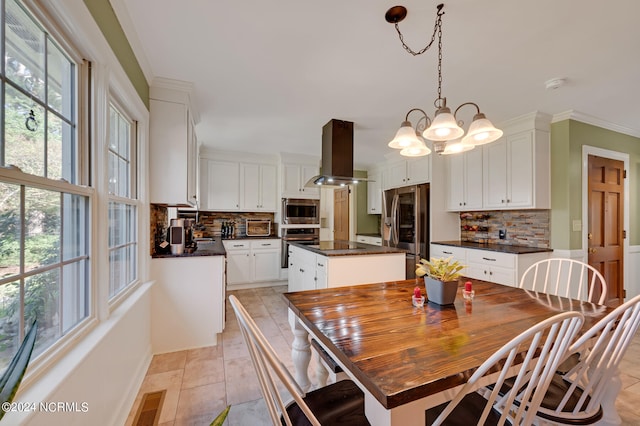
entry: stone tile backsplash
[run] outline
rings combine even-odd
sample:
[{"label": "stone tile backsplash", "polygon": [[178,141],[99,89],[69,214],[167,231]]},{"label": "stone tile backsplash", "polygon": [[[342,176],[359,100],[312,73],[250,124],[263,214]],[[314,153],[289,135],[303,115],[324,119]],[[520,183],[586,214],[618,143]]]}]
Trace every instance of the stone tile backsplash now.
[{"label": "stone tile backsplash", "polygon": [[[550,248],[550,210],[510,210],[504,211],[460,212],[461,240],[473,242],[512,245],[545,248]],[[498,237],[501,230],[506,232],[504,240]]]}]

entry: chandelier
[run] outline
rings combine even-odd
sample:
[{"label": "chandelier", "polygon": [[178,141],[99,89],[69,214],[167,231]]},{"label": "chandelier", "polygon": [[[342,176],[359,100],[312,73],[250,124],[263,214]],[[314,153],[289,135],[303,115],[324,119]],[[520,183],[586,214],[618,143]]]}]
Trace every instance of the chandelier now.
[{"label": "chandelier", "polygon": [[[407,112],[406,116],[395,136],[388,146],[400,150],[400,155],[413,157],[427,155],[432,152],[425,143],[425,139],[433,141],[434,152],[441,154],[452,154],[467,151],[481,145],[492,142],[500,138],[503,134],[502,130],[495,128],[482,112],[477,104],[472,102],[466,102],[457,107],[453,114],[447,104],[446,97],[442,97],[442,20],[444,4],[438,4],[433,34],[429,43],[421,50],[415,51],[406,45],[398,24],[406,17],[407,9],[403,6],[395,6],[388,10],[385,15],[387,22],[394,24],[403,48],[409,53],[416,56],[426,52],[438,37],[438,80],[437,97],[434,103],[436,109],[433,120],[421,109],[413,108]],[[462,127],[465,123],[457,118],[458,111],[465,106],[475,106],[476,112],[466,134]],[[418,112],[422,114],[414,130],[408,116],[414,112]]]}]

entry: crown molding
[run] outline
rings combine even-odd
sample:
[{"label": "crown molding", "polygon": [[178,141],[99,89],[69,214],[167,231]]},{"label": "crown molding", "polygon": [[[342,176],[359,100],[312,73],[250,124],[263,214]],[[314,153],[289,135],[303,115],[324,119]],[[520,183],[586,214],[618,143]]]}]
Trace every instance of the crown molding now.
[{"label": "crown molding", "polygon": [[640,130],[627,127],[616,124],[590,115],[573,110],[569,110],[564,112],[553,115],[551,122],[554,123],[567,120],[573,120],[605,129],[613,131],[635,137],[640,137]]}]

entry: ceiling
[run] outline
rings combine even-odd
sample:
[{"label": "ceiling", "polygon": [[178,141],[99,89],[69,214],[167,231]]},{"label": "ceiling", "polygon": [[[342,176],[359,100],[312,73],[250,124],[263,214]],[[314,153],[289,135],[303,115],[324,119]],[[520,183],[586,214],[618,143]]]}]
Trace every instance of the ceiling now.
[{"label": "ceiling", "polygon": [[[382,0],[317,1],[285,0],[267,2],[220,0],[110,0],[149,82],[158,77],[187,81],[194,85],[196,107],[201,117],[196,129],[201,144],[221,149],[267,153],[286,152],[321,155],[321,127],[332,118],[354,121],[354,156],[357,169],[367,167],[398,153],[386,147],[410,108],[419,107],[432,116],[437,95],[437,51],[435,45],[422,56],[412,56],[403,50],[393,25],[386,22],[383,15],[390,7],[400,3],[408,9],[407,18],[399,24],[408,45],[416,51],[427,45],[433,30],[437,2]],[[634,0],[597,1],[593,0],[489,0],[451,0],[445,3],[443,22],[443,73],[442,94],[453,108],[467,101],[476,102],[494,125],[537,110],[554,115],[576,110],[592,122],[640,137],[640,24],[640,2]],[[554,90],[545,88],[545,82],[554,78],[566,78],[566,85]],[[464,106],[457,117],[469,123],[475,110]],[[414,125],[420,115],[412,114]]]}]

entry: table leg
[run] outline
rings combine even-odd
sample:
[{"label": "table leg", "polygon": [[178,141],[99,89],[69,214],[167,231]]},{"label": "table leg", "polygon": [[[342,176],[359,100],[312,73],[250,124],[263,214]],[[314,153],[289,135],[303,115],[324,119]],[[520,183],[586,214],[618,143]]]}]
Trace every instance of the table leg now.
[{"label": "table leg", "polygon": [[306,329],[295,319],[291,324],[294,337],[292,348],[292,359],[294,366],[294,376],[299,385],[305,392],[309,390],[312,385],[308,376],[308,369],[311,358],[311,352],[309,340],[309,335]]}]

